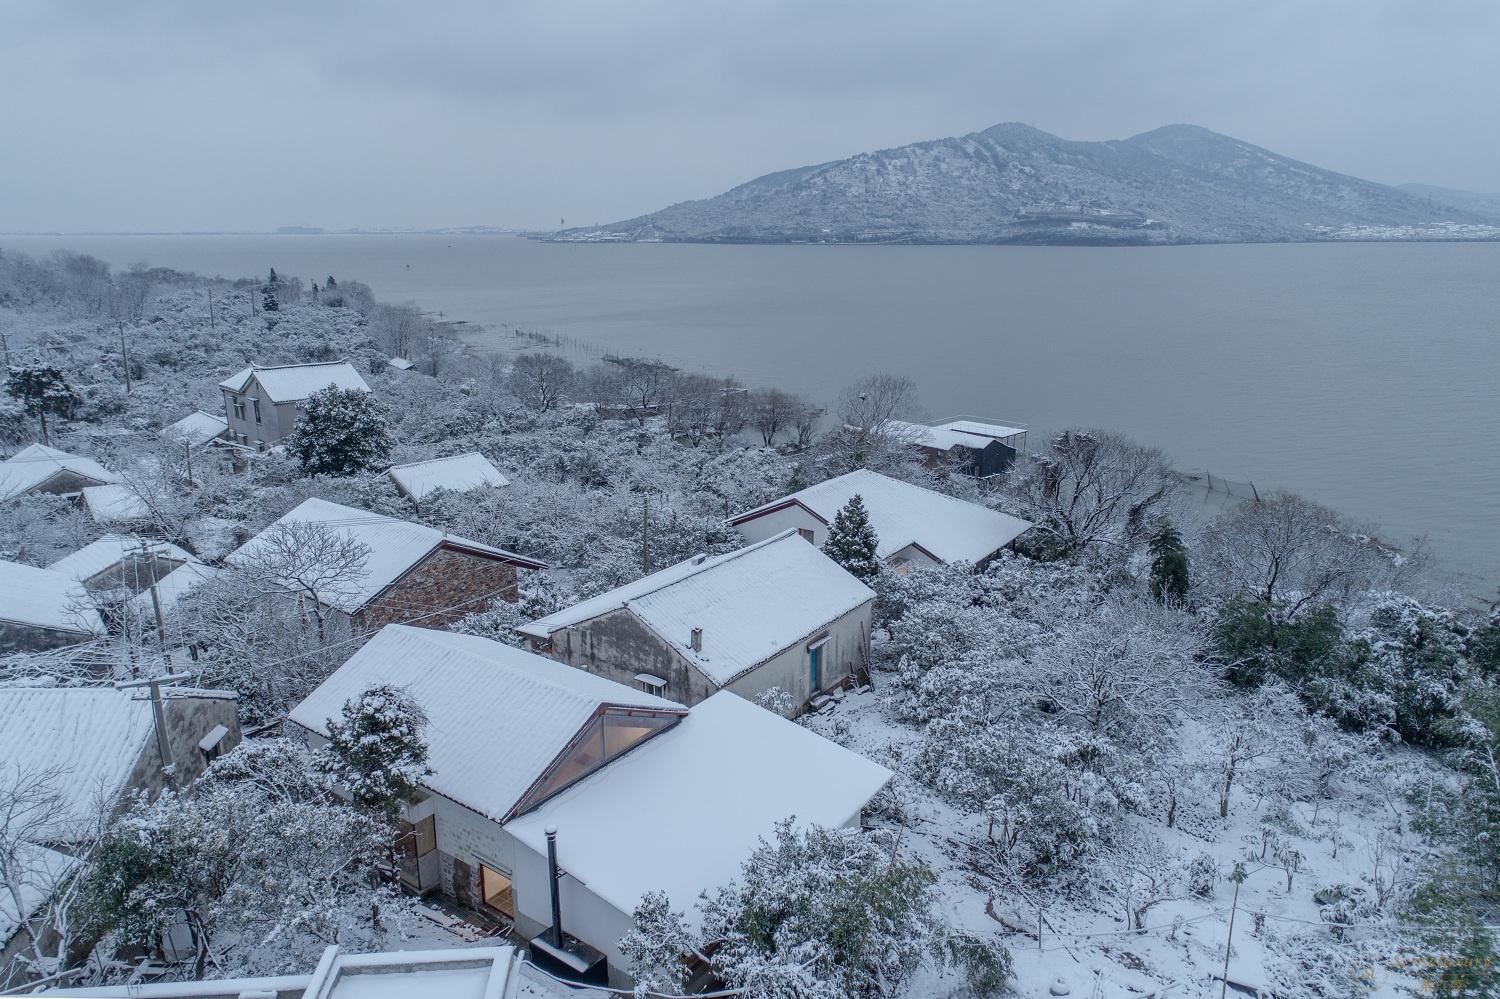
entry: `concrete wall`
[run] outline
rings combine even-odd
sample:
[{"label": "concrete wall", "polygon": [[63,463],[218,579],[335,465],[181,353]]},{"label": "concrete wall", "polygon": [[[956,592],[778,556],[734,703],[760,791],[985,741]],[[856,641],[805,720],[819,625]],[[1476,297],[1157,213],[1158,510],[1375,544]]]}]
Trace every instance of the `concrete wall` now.
[{"label": "concrete wall", "polygon": [[34,488],[29,492],[59,495],[69,495],[79,493],[84,487],[106,484],[100,480],[65,469],[60,470]]},{"label": "concrete wall", "polygon": [[[179,788],[188,786],[205,772],[207,762],[197,744],[217,725],[223,725],[230,730],[220,747],[227,753],[240,743],[241,735],[237,714],[237,700],[229,696],[168,696],[164,697],[164,709],[167,725],[169,754],[176,769],[175,784]],[[125,785],[132,790],[146,790],[153,798],[167,787],[167,779],[163,773],[153,730]]]},{"label": "concrete wall", "polygon": [[[256,379],[252,376],[243,392],[236,393],[224,388],[225,414],[230,436],[237,441],[241,435],[250,443],[260,443],[268,446],[278,443],[291,433],[300,412],[299,404],[295,402],[272,403]],[[251,400],[256,397],[260,399],[261,422],[256,423],[254,407]],[[243,401],[245,409],[245,419],[236,418],[235,401]]]},{"label": "concrete wall", "polygon": [[[647,673],[668,681],[662,696],[692,706],[712,695],[720,688],[691,664],[689,660],[627,610],[618,609],[553,635],[551,655],[567,664],[635,688],[635,674]],[[780,687],[793,697],[795,715],[812,694],[807,642],[815,636],[803,637],[749,673],[729,683],[726,688],[752,701],[768,688]],[[821,674],[822,688],[832,687],[864,663],[869,647],[872,602],[867,602],[827,626],[829,640],[824,647]]]},{"label": "concrete wall", "polygon": [[828,527],[802,507],[794,504],[784,509],[765,514],[736,526],[737,531],[750,543],[762,541],[791,528],[813,530],[813,544],[821,547],[827,540]]},{"label": "concrete wall", "polygon": [[393,621],[406,621],[431,611],[443,612],[411,622],[423,627],[440,628],[472,612],[485,609],[498,597],[514,602],[517,598],[517,568],[511,564],[439,546],[357,615],[354,623],[357,630],[376,631]]}]

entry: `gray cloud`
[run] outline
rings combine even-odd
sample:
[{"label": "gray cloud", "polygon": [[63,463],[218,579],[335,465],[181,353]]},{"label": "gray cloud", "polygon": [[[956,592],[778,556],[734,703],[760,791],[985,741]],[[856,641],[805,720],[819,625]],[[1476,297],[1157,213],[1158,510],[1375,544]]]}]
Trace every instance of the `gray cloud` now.
[{"label": "gray cloud", "polygon": [[1075,139],[1120,137],[1170,122],[1192,121],[1324,166],[1388,182],[1413,181],[1500,190],[1500,140],[1493,109],[1500,6],[1484,0],[1422,5],[1396,0],[1267,0],[1252,5],[1211,0],[894,3],[877,0],[702,2],[353,3],[220,5],[189,2],[59,4],[16,0],[0,8],[0,229],[257,228],[299,222],[329,226],[607,221],[713,193],[763,172],[1019,119]]}]

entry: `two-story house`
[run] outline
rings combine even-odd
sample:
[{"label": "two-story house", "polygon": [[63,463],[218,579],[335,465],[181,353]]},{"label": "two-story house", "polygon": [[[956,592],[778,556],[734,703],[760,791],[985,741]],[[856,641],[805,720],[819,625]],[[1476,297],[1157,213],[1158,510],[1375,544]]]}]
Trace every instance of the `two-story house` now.
[{"label": "two-story house", "polygon": [[226,421],[230,438],[239,443],[268,447],[278,443],[290,434],[299,416],[302,404],[314,393],[330,386],[348,390],[370,391],[369,387],[351,363],[342,361],[271,366],[252,365],[218,383],[224,395]]}]

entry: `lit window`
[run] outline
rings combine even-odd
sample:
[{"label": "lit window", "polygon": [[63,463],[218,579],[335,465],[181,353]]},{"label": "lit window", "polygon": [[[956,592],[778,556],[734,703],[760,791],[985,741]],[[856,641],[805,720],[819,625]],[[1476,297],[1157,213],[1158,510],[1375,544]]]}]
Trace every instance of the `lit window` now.
[{"label": "lit window", "polygon": [[481,889],[484,905],[500,913],[508,918],[514,918],[514,897],[512,880],[509,875],[481,863],[480,867],[481,879]]}]

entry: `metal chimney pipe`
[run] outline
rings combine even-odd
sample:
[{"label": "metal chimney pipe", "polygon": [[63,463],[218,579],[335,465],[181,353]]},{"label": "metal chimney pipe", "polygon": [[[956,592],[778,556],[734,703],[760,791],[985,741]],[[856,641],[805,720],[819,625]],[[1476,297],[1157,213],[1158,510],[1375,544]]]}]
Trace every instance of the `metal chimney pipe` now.
[{"label": "metal chimney pipe", "polygon": [[556,841],[557,830],[555,826],[548,826],[545,830],[548,858],[552,926],[551,931],[551,944],[560,951],[563,947],[563,936],[561,922],[560,896]]}]

